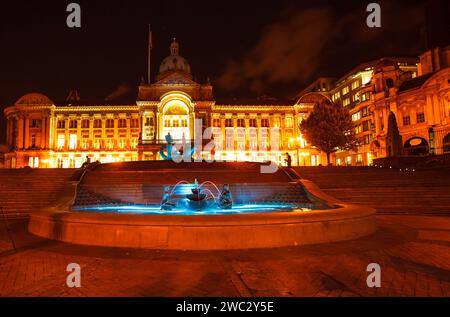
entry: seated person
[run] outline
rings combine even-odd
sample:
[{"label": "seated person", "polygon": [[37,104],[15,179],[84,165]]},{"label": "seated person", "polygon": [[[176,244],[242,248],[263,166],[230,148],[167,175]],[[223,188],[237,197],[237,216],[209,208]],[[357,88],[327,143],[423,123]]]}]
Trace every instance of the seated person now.
[{"label": "seated person", "polygon": [[224,184],[223,189],[219,197],[218,206],[223,209],[231,209],[232,207],[232,196],[228,184]]},{"label": "seated person", "polygon": [[165,186],[164,188],[164,192],[163,197],[161,203],[161,210],[172,210],[175,206],[176,204],[170,200],[172,200],[172,198],[170,196],[170,186]]}]

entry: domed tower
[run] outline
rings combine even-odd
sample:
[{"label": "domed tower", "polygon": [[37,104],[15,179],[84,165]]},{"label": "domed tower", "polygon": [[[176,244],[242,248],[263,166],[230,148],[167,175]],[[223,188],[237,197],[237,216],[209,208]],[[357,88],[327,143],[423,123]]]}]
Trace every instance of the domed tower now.
[{"label": "domed tower", "polygon": [[189,64],[185,58],[179,55],[179,44],[174,37],[170,47],[170,52],[171,54],[162,61],[159,69],[159,73],[157,77],[157,81],[162,79],[175,72],[180,73],[190,79],[192,79],[191,69]]}]

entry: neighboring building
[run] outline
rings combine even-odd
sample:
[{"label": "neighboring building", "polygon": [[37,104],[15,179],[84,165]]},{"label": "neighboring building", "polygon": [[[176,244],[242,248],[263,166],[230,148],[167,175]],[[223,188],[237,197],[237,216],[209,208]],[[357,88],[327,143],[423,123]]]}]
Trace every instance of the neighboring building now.
[{"label": "neighboring building", "polygon": [[386,157],[388,153],[386,153],[385,141],[387,130],[387,118],[391,110],[395,114],[400,133],[402,137],[404,155],[422,155],[450,153],[450,46],[443,48],[437,48],[426,52],[420,56],[419,76],[415,78],[409,78],[399,69],[392,65],[384,65],[373,77],[374,94],[371,108],[375,122],[373,150],[375,157]]},{"label": "neighboring building", "polygon": [[[432,153],[439,154],[450,152],[450,111],[449,107],[450,51],[448,47],[431,49],[421,55],[420,59],[387,57],[359,65],[341,78],[335,81],[328,90],[322,89],[330,83],[328,78],[325,85],[323,79],[319,79],[302,92],[305,96],[308,90],[313,91],[318,91],[340,105],[348,108],[355,124],[355,135],[358,141],[357,151],[339,151],[334,154],[335,165],[371,165],[374,158],[387,157],[385,140],[387,131],[387,122],[390,111],[394,112],[403,141],[404,148],[403,155],[420,155]],[[321,89],[317,90],[320,84]]]},{"label": "neighboring building", "polygon": [[[140,85],[136,103],[128,104],[116,104],[108,102],[88,103],[81,101],[77,93],[73,90],[66,101],[62,103],[56,103],[43,94],[33,93],[24,95],[13,105],[4,110],[7,120],[7,142],[8,150],[5,156],[5,166],[15,168],[26,166],[37,167],[80,167],[87,157],[102,162],[112,162],[161,159],[159,152],[166,136],[169,132],[175,141],[185,140],[191,143],[210,126],[214,135],[215,159],[247,161],[274,161],[284,165],[285,153],[291,154],[293,165],[318,165],[325,161],[324,155],[306,144],[300,134],[299,123],[312,109],[314,102],[303,97],[297,102],[281,102],[268,98],[251,101],[237,101],[216,103],[212,92],[213,88],[209,82],[201,83],[194,81],[189,64],[179,53],[179,45],[174,39],[170,48],[171,54],[162,61],[155,83]],[[210,158],[212,152],[208,150],[200,154],[205,158]],[[201,127],[195,128],[195,119],[202,119]]]}]

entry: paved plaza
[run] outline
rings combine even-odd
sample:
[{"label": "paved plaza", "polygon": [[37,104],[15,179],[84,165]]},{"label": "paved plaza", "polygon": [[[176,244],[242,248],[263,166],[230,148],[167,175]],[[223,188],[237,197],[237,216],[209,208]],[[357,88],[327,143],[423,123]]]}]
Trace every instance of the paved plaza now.
[{"label": "paved plaza", "polygon": [[[380,229],[373,235],[351,241],[326,244],[270,249],[226,251],[166,251],[108,248],[80,246],[37,238],[26,231],[26,221],[14,221],[11,225],[18,248],[17,252],[4,251],[10,247],[6,233],[2,227],[0,244],[2,251],[0,258],[0,296],[450,296],[450,218],[443,217],[382,215],[377,217]],[[381,288],[371,289],[366,286],[366,268],[369,263],[378,263],[381,267]],[[69,263],[78,263],[81,267],[81,288],[66,287],[66,268]]]}]

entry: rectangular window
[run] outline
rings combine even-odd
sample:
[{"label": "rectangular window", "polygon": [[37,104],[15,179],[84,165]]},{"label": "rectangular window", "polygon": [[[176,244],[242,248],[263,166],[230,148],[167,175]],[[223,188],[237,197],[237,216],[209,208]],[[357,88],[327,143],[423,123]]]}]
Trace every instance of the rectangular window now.
[{"label": "rectangular window", "polygon": [[130,120],[130,124],[131,128],[139,128],[139,119],[137,118],[133,118]]},{"label": "rectangular window", "polygon": [[343,88],[342,91],[342,95],[346,95],[349,91],[349,87],[347,86]]},{"label": "rectangular window", "polygon": [[343,101],[343,106],[348,106],[350,103],[350,98],[345,98]]},{"label": "rectangular window", "polygon": [[89,120],[87,119],[83,119],[82,121],[82,125],[81,123],[83,129],[88,129],[89,127]]},{"label": "rectangular window", "polygon": [[70,120],[69,124],[69,128],[72,129],[78,128],[77,127],[77,120]]},{"label": "rectangular window", "polygon": [[353,114],[352,115],[352,120],[355,121],[360,120],[361,118],[361,112],[359,111]]},{"label": "rectangular window", "polygon": [[355,95],[352,95],[352,102],[355,102],[359,100],[359,98],[357,94],[353,94]]},{"label": "rectangular window", "polygon": [[358,80],[356,81],[354,81],[351,85],[352,90],[353,90],[359,87],[360,84]]},{"label": "rectangular window", "polygon": [[227,119],[225,119],[225,126],[228,127],[233,127],[233,119],[229,118]]},{"label": "rectangular window", "polygon": [[268,128],[269,126],[269,119],[265,118],[264,118],[262,119],[261,120],[261,127]]},{"label": "rectangular window", "polygon": [[250,120],[249,118],[249,127],[255,127],[256,129],[257,125],[257,120],[255,118],[251,118]]},{"label": "rectangular window", "polygon": [[118,128],[126,128],[127,126],[127,120],[125,119],[119,119],[118,122]]},{"label": "rectangular window", "polygon": [[368,114],[368,109],[369,108],[365,107],[361,109],[361,113],[362,117],[366,117]]},{"label": "rectangular window", "polygon": [[75,134],[70,134],[69,137],[69,148],[72,149],[72,150],[77,148],[77,135]]},{"label": "rectangular window", "polygon": [[120,138],[122,139],[119,139],[118,143],[118,147],[121,149],[125,149],[126,145],[126,139]]},{"label": "rectangular window", "polygon": [[363,129],[364,132],[369,130],[369,121],[367,120],[365,121],[364,121],[362,125]]},{"label": "rectangular window", "polygon": [[64,129],[65,127],[65,120],[58,120],[57,124],[57,128],[60,129]]},{"label": "rectangular window", "polygon": [[417,121],[417,123],[421,123],[425,122],[425,117],[423,112],[419,112],[421,113],[417,113],[416,117]]},{"label": "rectangular window", "polygon": [[286,117],[285,121],[286,127],[287,128],[292,128],[293,126],[293,118],[291,117]]},{"label": "rectangular window", "polygon": [[131,140],[131,144],[130,144],[132,149],[136,149],[138,144],[138,138],[132,138]]},{"label": "rectangular window", "polygon": [[114,128],[114,119],[107,119],[106,122],[106,128]]},{"label": "rectangular window", "polygon": [[411,121],[410,120],[410,116],[408,115],[409,116],[404,116],[403,119],[403,125],[406,126],[410,125]]},{"label": "rectangular window", "polygon": [[100,138],[94,138],[94,145],[93,143],[94,149],[99,150],[101,147],[101,142]]},{"label": "rectangular window", "polygon": [[30,123],[30,127],[33,128],[41,128],[42,122],[42,120],[40,119],[32,119]]},{"label": "rectangular window", "polygon": [[241,118],[237,119],[237,127],[245,127],[245,120]]},{"label": "rectangular window", "polygon": [[94,128],[102,128],[102,120],[100,119],[95,119],[94,122]]},{"label": "rectangular window", "polygon": [[220,127],[221,125],[221,120],[218,118],[214,118],[213,121],[213,127]]},{"label": "rectangular window", "polygon": [[85,150],[89,149],[89,139],[87,138],[83,138],[82,141],[82,149]]},{"label": "rectangular window", "polygon": [[57,143],[58,149],[63,149],[65,145],[65,135],[63,134],[59,134],[57,139]]}]

